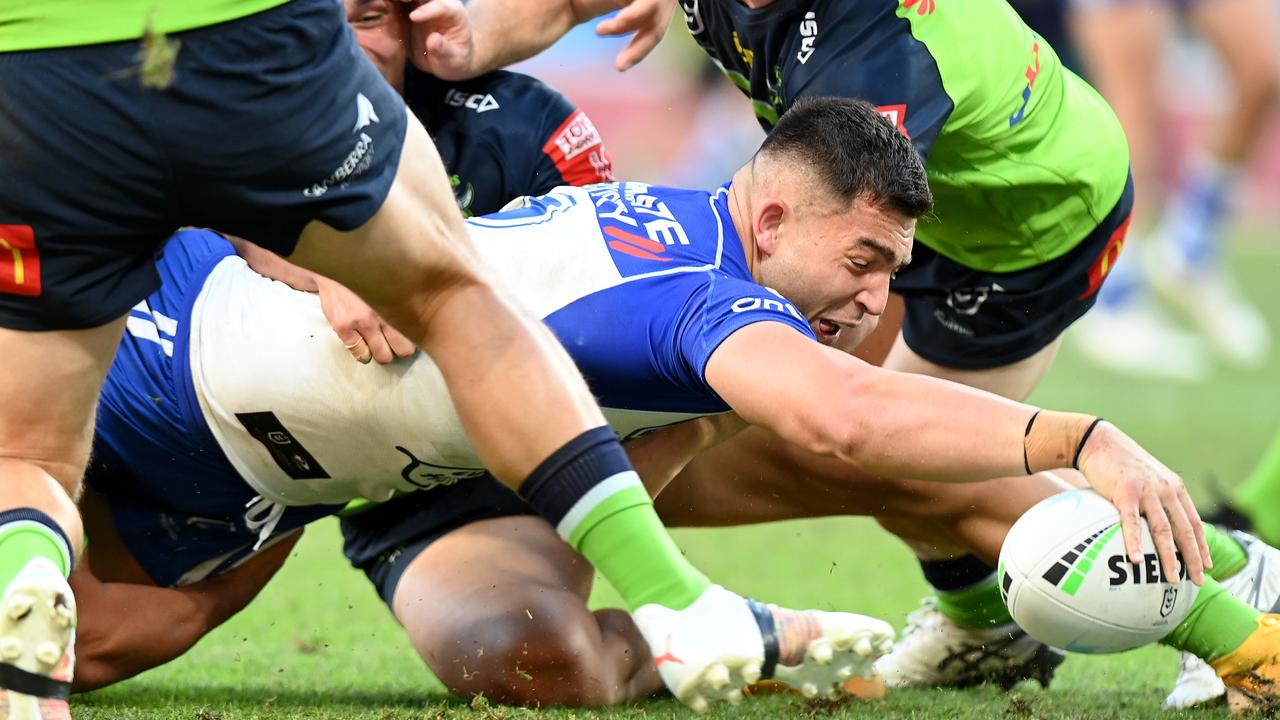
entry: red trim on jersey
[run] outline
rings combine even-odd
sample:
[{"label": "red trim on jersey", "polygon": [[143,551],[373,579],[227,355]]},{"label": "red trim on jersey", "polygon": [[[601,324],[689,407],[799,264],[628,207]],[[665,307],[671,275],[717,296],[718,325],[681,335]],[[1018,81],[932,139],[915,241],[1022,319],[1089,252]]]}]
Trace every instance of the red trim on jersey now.
[{"label": "red trim on jersey", "polygon": [[39,251],[36,246],[33,229],[25,225],[0,225],[0,292],[26,296],[38,296],[42,294]]},{"label": "red trim on jersey", "polygon": [[608,235],[615,238],[632,244],[654,253],[660,253],[665,252],[665,247],[663,244],[646,237],[639,236],[616,227],[609,226],[604,228],[603,232]]},{"label": "red trim on jersey", "polygon": [[604,145],[600,135],[588,116],[578,108],[552,134],[542,149],[552,160],[567,184],[579,186],[614,180],[611,157]]}]

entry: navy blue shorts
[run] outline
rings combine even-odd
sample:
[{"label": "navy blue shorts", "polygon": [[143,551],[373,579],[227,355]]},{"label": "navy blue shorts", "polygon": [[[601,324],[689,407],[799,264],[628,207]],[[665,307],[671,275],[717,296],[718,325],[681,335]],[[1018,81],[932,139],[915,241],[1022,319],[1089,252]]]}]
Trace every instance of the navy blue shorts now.
[{"label": "navy blue shorts", "polygon": [[242,19],[171,36],[179,44],[172,84],[160,91],[142,86],[136,41],[0,54],[0,326],[25,330],[75,329],[99,326],[120,316],[159,285],[153,258],[164,240],[182,225],[210,227],[247,238],[287,256],[305,225],[317,219],[339,230],[352,230],[367,221],[382,204],[396,172],[407,123],[405,105],[361,52],[336,0],[296,0]]},{"label": "navy blue shorts", "polygon": [[511,490],[488,474],[478,478],[463,479],[456,483],[409,494],[342,518],[341,527],[344,538],[344,553],[352,565],[364,571],[385,603],[391,607],[397,586],[409,565],[431,544],[448,533],[474,522],[503,517],[533,515],[534,511]]},{"label": "navy blue shorts", "polygon": [[1042,350],[1093,306],[1099,288],[1123,247],[1134,200],[1133,180],[1131,174],[1119,201],[1092,233],[1066,254],[1048,262],[1023,270],[1002,274],[970,269],[916,242],[911,263],[897,274],[890,287],[904,297],[903,337],[909,348],[926,360],[945,367],[968,370],[997,368],[1023,360]]},{"label": "navy blue shorts", "polygon": [[[158,445],[139,435],[129,448],[119,451],[98,437],[85,479],[86,490],[101,495],[109,507],[116,530],[127,549],[158,586],[169,587],[192,583],[228,570],[251,556],[259,537],[245,522],[246,505],[257,494],[242,480],[214,442],[203,442],[206,433],[192,432],[192,441],[184,447]],[[275,540],[317,519],[337,513],[343,506],[287,507],[271,535]],[[99,422],[127,423],[119,419],[100,418]],[[117,432],[114,438],[118,443],[125,432]]]}]

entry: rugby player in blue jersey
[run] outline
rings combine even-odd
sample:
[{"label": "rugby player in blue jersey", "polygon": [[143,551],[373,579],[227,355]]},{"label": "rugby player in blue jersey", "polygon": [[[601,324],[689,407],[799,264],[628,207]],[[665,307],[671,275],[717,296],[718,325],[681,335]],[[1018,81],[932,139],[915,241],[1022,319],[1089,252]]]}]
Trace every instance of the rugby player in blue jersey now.
[{"label": "rugby player in blue jersey", "polygon": [[[761,126],[769,131],[779,114],[799,98],[825,94],[872,101],[910,137],[927,165],[936,211],[919,225],[916,261],[893,281],[904,311],[887,316],[877,340],[857,352],[892,369],[947,378],[1022,401],[1051,368],[1064,331],[1091,307],[1124,245],[1133,199],[1126,140],[1118,120],[1096,91],[1063,67],[1054,51],[1000,0],[682,0],[681,5],[693,38],[747,97]],[[1031,676],[1046,684],[1065,655],[1030,638],[1014,624],[1000,596],[994,567],[973,554],[930,518],[877,515],[881,524],[909,541],[936,596],[909,617],[911,627],[892,654],[877,665],[892,686],[966,686],[992,679],[1008,684]],[[589,1],[539,0],[430,0],[413,10],[415,62],[444,76],[460,77],[526,57],[547,46],[573,25],[620,6],[618,14],[598,26],[599,33],[637,32],[618,58],[619,69],[638,61],[665,31],[675,3],[668,0]],[[694,466],[710,465],[696,491],[704,497],[761,496],[772,508],[733,506],[742,515],[816,513],[784,490],[797,474],[866,488],[860,476],[754,429]],[[1215,578],[1253,585],[1237,575],[1247,561],[1260,560],[1262,544],[1217,534]],[[1040,475],[991,486],[1013,513],[1061,487],[1058,476]],[[1232,645],[1260,632],[1256,614],[1238,612],[1228,621]],[[1057,474],[1079,483],[1069,467]],[[759,472],[786,464],[790,472]]]},{"label": "rugby player in blue jersey", "polygon": [[[1081,467],[1098,488],[1124,505],[1143,478],[1180,489],[1178,478],[1111,426],[1083,416],[1041,411],[1030,435],[1023,434],[1035,409],[946,382],[875,369],[812,340],[836,341],[842,332],[864,333],[883,309],[889,276],[908,259],[914,217],[928,207],[922,174],[906,140],[865,104],[827,99],[794,110],[734,182],[713,194],[628,184],[559,190],[508,212],[472,221],[474,237],[485,259],[554,329],[592,382],[616,429],[626,437],[730,407],[809,450],[833,455],[875,473],[911,472],[925,478],[974,479],[1022,468],[1040,469],[1082,447]],[[406,403],[389,387],[439,385],[427,356],[382,368],[357,367],[327,331],[318,301],[249,271],[224,241],[208,233],[189,238],[162,267],[172,284],[151,298],[139,318],[171,329],[128,339],[107,389],[94,487],[113,495],[112,512],[127,548],[149,577],[162,584],[179,583],[225,567],[350,497],[384,498],[396,490],[428,489],[417,496],[446,514],[460,491],[480,488],[482,469],[458,433],[451,409]],[[548,605],[543,632],[571,643],[571,651],[594,650],[595,695],[579,689],[558,701],[601,702],[645,694],[660,686],[651,666],[633,661],[647,647],[660,674],[671,673],[680,648],[651,638],[643,645],[625,618],[592,618],[586,611],[580,582],[557,584],[582,570],[527,581],[494,559],[495,573]],[[458,597],[406,596],[397,614],[475,613],[487,600],[506,601],[490,584]],[[146,388],[176,396],[186,410],[180,417],[154,418],[156,434],[135,429]],[[169,515],[222,518],[225,530],[166,540],[155,508]],[[477,534],[417,556],[424,563],[463,548],[495,550],[505,542],[475,525]],[[186,474],[201,497],[175,493],[172,463],[155,462],[157,456],[189,458],[195,449],[203,465]],[[1192,622],[1174,642],[1192,648],[1206,630]],[[541,527],[548,551],[560,546],[554,530],[533,520],[529,533]],[[172,447],[175,422],[198,449]],[[500,698],[520,698],[521,687],[491,691]],[[460,586],[476,582],[475,555]],[[245,500],[256,500],[244,522],[238,517]],[[495,651],[498,666],[513,657]]]}]

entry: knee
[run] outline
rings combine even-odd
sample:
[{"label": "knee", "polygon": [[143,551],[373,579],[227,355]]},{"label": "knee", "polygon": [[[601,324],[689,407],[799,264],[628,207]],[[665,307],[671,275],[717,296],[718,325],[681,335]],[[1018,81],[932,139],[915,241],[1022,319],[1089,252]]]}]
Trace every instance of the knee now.
[{"label": "knee", "polygon": [[524,706],[598,706],[616,703],[623,698],[626,679],[618,668],[619,663],[608,657],[596,619],[575,596],[575,602],[534,602],[527,607],[501,616],[481,619],[445,643],[450,653],[432,653],[428,662],[452,692],[462,695],[482,695],[495,702]]}]

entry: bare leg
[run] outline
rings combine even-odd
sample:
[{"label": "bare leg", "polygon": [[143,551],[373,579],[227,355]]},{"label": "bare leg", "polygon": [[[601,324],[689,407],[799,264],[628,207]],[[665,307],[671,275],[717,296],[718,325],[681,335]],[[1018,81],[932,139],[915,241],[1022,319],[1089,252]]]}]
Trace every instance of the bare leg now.
[{"label": "bare leg", "polygon": [[422,658],[451,691],[463,695],[482,694],[491,699],[510,704],[598,706],[646,697],[662,687],[646,644],[628,615],[618,610],[589,611],[586,605],[594,570],[541,519],[527,516],[478,521],[452,532],[428,546],[408,567],[395,592],[394,611]]},{"label": "bare leg", "polygon": [[1159,2],[1119,2],[1074,10],[1072,28],[1092,83],[1107,100],[1121,122],[1130,143],[1130,160],[1135,182],[1134,230],[1147,232],[1160,209],[1164,186],[1161,180],[1162,113],[1164,108],[1163,96],[1159,93],[1161,64],[1172,18],[1169,6]]},{"label": "bare leg", "polygon": [[23,507],[37,509],[53,518],[68,536],[74,553],[80,549],[83,535],[80,519],[71,498],[77,494],[90,451],[95,410],[99,391],[123,329],[123,319],[98,328],[77,331],[27,332],[0,328],[0,406],[6,410],[0,414],[0,477],[5,479],[0,495],[0,511]]},{"label": "bare leg", "polygon": [[1190,17],[1197,29],[1212,44],[1221,60],[1233,86],[1234,98],[1230,111],[1205,142],[1210,152],[1224,164],[1239,165],[1249,161],[1280,97],[1280,42],[1277,38],[1277,21],[1275,6],[1265,0],[1212,0],[1191,5]]}]

